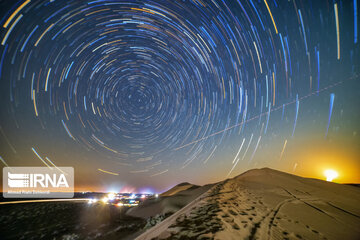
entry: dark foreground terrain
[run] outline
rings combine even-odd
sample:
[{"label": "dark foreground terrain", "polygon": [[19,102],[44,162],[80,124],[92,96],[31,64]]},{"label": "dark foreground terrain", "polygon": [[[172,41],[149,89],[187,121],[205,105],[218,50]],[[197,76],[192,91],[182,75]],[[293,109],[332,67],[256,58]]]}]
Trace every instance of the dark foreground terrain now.
[{"label": "dark foreground terrain", "polygon": [[44,203],[30,203],[7,205],[0,205],[0,239],[81,239],[120,239],[133,238],[132,235],[145,226],[146,221],[142,219],[125,215],[126,207],[121,208],[109,205],[98,204],[94,205],[90,205],[86,202],[49,202]]},{"label": "dark foreground terrain", "polygon": [[259,239],[278,240],[282,239],[293,240],[360,240],[360,188],[355,186],[327,182],[320,180],[301,177],[267,168],[250,170],[238,176],[212,185],[198,186],[187,183],[179,184],[171,189],[155,198],[147,199],[137,207],[131,208],[108,205],[102,203],[90,204],[84,201],[28,203],[0,205],[0,239],[127,239],[146,240],[154,239],[179,240],[195,239],[204,240],[237,240],[246,239],[250,240]]}]

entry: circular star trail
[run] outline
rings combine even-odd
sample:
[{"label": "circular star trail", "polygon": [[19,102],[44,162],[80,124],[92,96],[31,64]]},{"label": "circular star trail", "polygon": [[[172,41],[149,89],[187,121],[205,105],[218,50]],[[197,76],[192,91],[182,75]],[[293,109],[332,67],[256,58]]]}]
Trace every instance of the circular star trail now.
[{"label": "circular star trail", "polygon": [[[352,34],[357,44],[357,28],[343,31],[341,19],[345,6],[333,2],[325,8],[300,1],[281,3],[277,1],[121,1],[26,1],[17,2],[3,14],[1,22],[1,78],[6,86],[6,100],[10,106],[7,111],[15,119],[21,118],[19,112],[26,112],[26,117],[36,119],[43,129],[83,150],[97,153],[129,166],[128,171],[136,173],[145,172],[152,176],[165,173],[170,169],[184,168],[196,161],[207,162],[230,142],[235,141],[235,157],[232,171],[238,162],[246,157],[248,162],[252,160],[257,150],[267,138],[271,141],[284,124],[288,130],[279,150],[283,155],[288,139],[295,136],[301,100],[338,81],[328,76],[335,63],[339,65],[343,57],[348,58],[344,64],[355,67],[356,51],[342,47],[345,41],[340,35]],[[41,152],[41,145],[34,144],[33,152]],[[277,111],[276,121],[270,118]],[[95,168],[101,168],[102,159]]]}]

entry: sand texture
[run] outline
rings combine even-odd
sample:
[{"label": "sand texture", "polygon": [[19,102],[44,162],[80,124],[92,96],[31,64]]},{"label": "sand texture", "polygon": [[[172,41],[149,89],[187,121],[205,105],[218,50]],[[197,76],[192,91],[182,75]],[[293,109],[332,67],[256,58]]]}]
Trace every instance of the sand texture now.
[{"label": "sand texture", "polygon": [[269,168],[251,170],[234,178],[226,180],[217,184],[162,222],[140,235],[137,239],[275,239],[326,239],[333,240],[360,239],[360,187],[331,183],[314,179],[304,178],[270,169]]}]

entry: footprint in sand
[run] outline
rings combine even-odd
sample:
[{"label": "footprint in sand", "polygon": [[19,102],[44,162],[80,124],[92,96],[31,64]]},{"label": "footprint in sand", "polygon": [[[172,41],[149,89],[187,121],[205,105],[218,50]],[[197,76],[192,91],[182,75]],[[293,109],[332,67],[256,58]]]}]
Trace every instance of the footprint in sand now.
[{"label": "footprint in sand", "polygon": [[232,225],[233,229],[238,230],[240,230],[240,227],[235,223]]}]

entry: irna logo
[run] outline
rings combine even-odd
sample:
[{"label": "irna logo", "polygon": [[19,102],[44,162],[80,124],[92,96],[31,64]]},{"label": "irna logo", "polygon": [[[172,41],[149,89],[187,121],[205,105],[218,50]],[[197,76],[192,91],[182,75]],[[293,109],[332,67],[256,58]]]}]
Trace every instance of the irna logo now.
[{"label": "irna logo", "polygon": [[74,194],[74,171],[72,167],[58,167],[54,168],[46,167],[5,167],[3,170],[3,196],[6,198],[71,198]]},{"label": "irna logo", "polygon": [[59,176],[55,173],[51,175],[49,174],[20,174],[12,173],[8,172],[8,186],[12,188],[20,188],[18,187],[27,188],[33,188],[40,187],[47,188],[50,186],[54,188],[65,187],[69,188],[69,185],[64,174],[60,174]]}]

